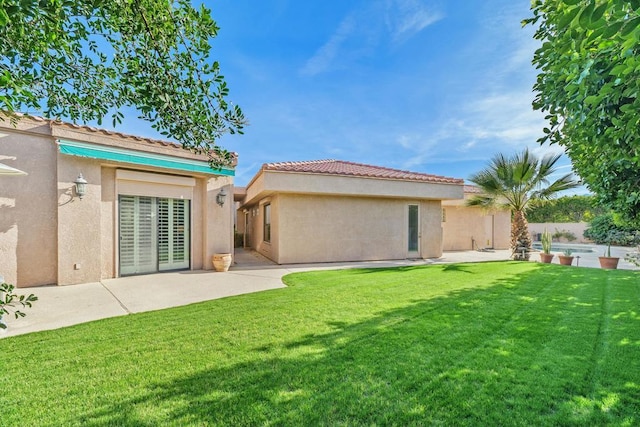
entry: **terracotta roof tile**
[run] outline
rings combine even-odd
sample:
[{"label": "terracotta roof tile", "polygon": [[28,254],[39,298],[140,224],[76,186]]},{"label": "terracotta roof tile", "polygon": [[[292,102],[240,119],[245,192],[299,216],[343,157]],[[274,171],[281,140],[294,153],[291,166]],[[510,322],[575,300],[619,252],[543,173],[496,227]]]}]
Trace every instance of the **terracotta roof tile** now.
[{"label": "terracotta roof tile", "polygon": [[327,159],[325,160],[291,162],[267,163],[262,166],[263,171],[268,171],[291,172],[349,176],[414,181],[453,184],[463,184],[464,180],[460,179],[422,173],[401,170],[369,165],[344,161]]},{"label": "terracotta roof tile", "polygon": [[482,194],[482,190],[478,187],[473,185],[464,185],[464,193],[477,194]]},{"label": "terracotta roof tile", "polygon": [[[18,112],[14,114],[21,119],[26,118],[35,121],[48,123],[52,126],[55,125],[84,131],[94,133],[99,133],[104,135],[116,137],[124,139],[129,139],[150,144],[154,144],[177,149],[182,149],[182,145],[177,142],[138,136],[91,126],[87,125],[83,125],[45,118],[40,116],[30,115]],[[233,151],[232,155],[234,158],[234,164],[237,160],[238,154]]]}]

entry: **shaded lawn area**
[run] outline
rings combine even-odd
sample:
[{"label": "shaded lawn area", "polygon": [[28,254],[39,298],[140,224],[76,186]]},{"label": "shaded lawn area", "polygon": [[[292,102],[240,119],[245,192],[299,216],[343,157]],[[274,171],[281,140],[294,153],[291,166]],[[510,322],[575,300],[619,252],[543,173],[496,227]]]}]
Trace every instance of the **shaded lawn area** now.
[{"label": "shaded lawn area", "polygon": [[385,269],[363,269],[299,273],[284,277],[289,288],[197,304],[189,306],[104,320],[59,330],[0,339],[0,425],[90,426],[121,425],[640,425],[640,274],[630,271],[609,271],[533,263],[499,262]]}]

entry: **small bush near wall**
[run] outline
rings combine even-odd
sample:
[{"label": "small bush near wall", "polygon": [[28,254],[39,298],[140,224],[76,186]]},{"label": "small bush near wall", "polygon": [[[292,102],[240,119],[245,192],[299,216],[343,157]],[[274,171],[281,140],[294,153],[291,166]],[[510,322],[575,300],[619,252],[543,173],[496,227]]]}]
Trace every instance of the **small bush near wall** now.
[{"label": "small bush near wall", "polygon": [[554,233],[552,234],[552,238],[557,241],[562,241],[573,242],[577,240],[576,236],[573,232],[566,230],[560,230],[556,229]]}]

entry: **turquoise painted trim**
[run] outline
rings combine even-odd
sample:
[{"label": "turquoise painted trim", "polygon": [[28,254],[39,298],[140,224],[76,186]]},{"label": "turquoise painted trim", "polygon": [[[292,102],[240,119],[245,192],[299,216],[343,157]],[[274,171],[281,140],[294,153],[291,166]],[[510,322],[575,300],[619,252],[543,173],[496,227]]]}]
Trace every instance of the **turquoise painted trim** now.
[{"label": "turquoise painted trim", "polygon": [[227,176],[235,176],[235,172],[233,169],[225,168],[214,170],[210,168],[207,162],[164,155],[151,153],[144,153],[121,148],[101,146],[93,144],[63,140],[57,140],[60,153],[74,156],[119,162],[139,165],[165,168],[183,171],[196,172]]}]

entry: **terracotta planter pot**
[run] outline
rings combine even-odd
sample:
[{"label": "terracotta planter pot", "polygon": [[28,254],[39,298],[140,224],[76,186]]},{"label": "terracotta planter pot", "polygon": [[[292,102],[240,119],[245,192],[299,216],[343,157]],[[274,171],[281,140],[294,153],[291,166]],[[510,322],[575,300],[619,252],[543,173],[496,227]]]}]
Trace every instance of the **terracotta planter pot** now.
[{"label": "terracotta planter pot", "polygon": [[551,263],[553,258],[554,258],[554,254],[540,253],[541,262],[544,263]]},{"label": "terracotta planter pot", "polygon": [[569,256],[559,255],[559,261],[561,265],[572,265],[573,260],[574,258],[573,256]]},{"label": "terracotta planter pot", "polygon": [[229,253],[222,253],[218,254],[214,254],[212,258],[214,269],[218,272],[224,272],[228,271],[232,261],[232,255]]},{"label": "terracotta planter pot", "polygon": [[599,261],[602,269],[617,269],[618,263],[619,261],[619,257],[599,257]]}]

